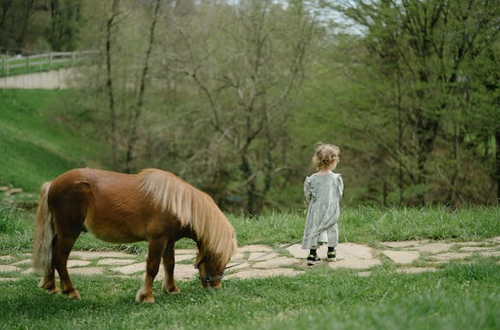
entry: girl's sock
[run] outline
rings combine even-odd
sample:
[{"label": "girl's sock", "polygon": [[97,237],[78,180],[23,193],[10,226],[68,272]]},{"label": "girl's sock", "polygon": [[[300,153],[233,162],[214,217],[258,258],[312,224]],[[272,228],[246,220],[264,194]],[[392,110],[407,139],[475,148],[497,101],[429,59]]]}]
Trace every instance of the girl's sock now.
[{"label": "girl's sock", "polygon": [[335,252],[335,247],[328,247],[328,252]]},{"label": "girl's sock", "polygon": [[315,249],[310,249],[310,255],[316,256],[317,254],[317,250]]}]

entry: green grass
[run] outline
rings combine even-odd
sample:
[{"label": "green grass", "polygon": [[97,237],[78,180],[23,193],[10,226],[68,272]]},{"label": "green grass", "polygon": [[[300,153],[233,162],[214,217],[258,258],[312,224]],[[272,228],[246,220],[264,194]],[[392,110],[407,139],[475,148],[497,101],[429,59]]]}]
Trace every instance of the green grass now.
[{"label": "green grass", "polygon": [[[183,294],[173,296],[161,293],[161,282],[155,282],[155,305],[136,304],[133,299],[142,281],[128,278],[113,279],[105,276],[72,276],[83,298],[79,301],[70,301],[62,295],[49,296],[36,286],[40,278],[33,274],[23,276],[16,282],[2,282],[0,288],[0,329],[132,329],[141,328],[166,329],[369,329],[500,329],[500,265],[497,258],[474,258],[468,263],[451,263],[443,266],[439,271],[416,274],[399,274],[386,267],[372,267],[371,276],[361,277],[349,270],[332,270],[326,265],[305,269],[305,273],[299,276],[241,280],[225,280],[222,291],[203,290],[197,280],[178,282]],[[341,241],[368,242],[375,243],[385,239],[402,240],[413,238],[468,240],[480,240],[500,235],[498,208],[471,208],[451,212],[441,208],[419,209],[393,209],[357,208],[344,210],[340,221]],[[240,245],[255,244],[277,245],[301,239],[304,221],[303,210],[285,213],[271,213],[257,219],[229,216],[237,232]],[[0,254],[30,252],[34,213],[0,204]],[[97,241],[89,234],[82,234],[76,249],[109,249],[117,247]],[[145,253],[145,244],[120,246],[131,251]]]},{"label": "green grass", "polygon": [[[76,65],[69,59],[54,59],[51,65],[47,59],[31,59],[28,66],[26,66],[27,60],[24,58],[17,59],[13,57],[7,56],[0,56],[0,77],[4,77],[24,74],[28,74],[47,71],[70,67]],[[8,74],[7,73],[6,68],[3,63],[3,59],[10,60]]]},{"label": "green grass", "polygon": [[[368,244],[374,246],[379,242],[390,241],[400,241],[418,239],[451,239],[461,241],[480,240],[500,235],[500,208],[493,207],[489,208],[485,207],[470,208],[451,211],[441,208],[410,209],[412,208],[389,209],[370,207],[358,207],[343,210],[339,222],[340,242],[348,242]],[[228,214],[228,218],[235,228],[239,245],[262,244],[277,246],[301,241],[305,222],[305,213],[302,209],[281,213],[275,212],[263,215],[259,218],[250,218]],[[0,203],[0,246],[2,251],[30,251],[34,226],[34,213],[5,204]],[[147,247],[145,243],[140,243],[124,245],[117,245],[100,241],[88,233],[83,233],[77,241],[75,248],[81,250],[103,250],[116,249],[134,253],[141,253],[146,251]],[[190,240],[183,240],[178,243],[179,248],[194,247]]]},{"label": "green grass", "polygon": [[3,283],[0,299],[0,327],[6,329],[135,329],[139,328],[156,329],[366,329],[498,329],[500,325],[500,289],[500,265],[485,261],[467,265],[449,265],[439,272],[410,275],[380,272],[368,277],[359,277],[347,271],[337,271],[333,273],[325,266],[308,270],[304,275],[289,278],[279,277],[250,280],[226,280],[222,291],[203,290],[197,280],[178,283],[184,293],[177,295],[161,294],[161,282],[155,282],[156,304],[144,305],[134,303],[134,295],[140,285],[137,280],[122,279],[113,281],[105,277],[91,277],[73,276],[83,295],[81,301],[70,301],[61,295],[49,296],[41,290],[35,290],[38,279],[34,276],[27,276],[16,282]]},{"label": "green grass", "polygon": [[0,90],[0,186],[10,185],[21,188],[29,192],[37,192],[42,183],[52,179],[63,172],[69,169],[97,162],[105,150],[99,145],[92,141],[85,140],[63,123],[58,122],[57,118],[52,115],[52,111],[59,99],[64,97],[65,91],[21,90]]}]

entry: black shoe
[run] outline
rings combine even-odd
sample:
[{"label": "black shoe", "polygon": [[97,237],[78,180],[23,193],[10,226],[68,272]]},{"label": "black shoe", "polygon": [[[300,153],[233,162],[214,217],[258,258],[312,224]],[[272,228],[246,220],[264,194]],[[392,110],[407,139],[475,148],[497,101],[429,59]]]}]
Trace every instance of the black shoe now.
[{"label": "black shoe", "polygon": [[316,255],[314,255],[310,254],[307,258],[307,263],[310,267],[311,266],[321,261],[321,259]]},{"label": "black shoe", "polygon": [[331,252],[327,252],[327,261],[335,261],[336,257],[336,252],[334,251],[329,251]]}]

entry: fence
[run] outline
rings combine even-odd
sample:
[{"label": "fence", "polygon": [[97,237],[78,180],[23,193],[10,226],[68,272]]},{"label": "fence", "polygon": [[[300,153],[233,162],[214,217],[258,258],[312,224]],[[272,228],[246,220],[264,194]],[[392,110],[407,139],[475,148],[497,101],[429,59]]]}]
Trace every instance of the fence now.
[{"label": "fence", "polygon": [[80,62],[81,59],[97,52],[93,51],[80,51],[78,52],[54,52],[43,54],[25,56],[19,55],[12,57],[3,57],[1,60],[1,67],[0,76],[16,75],[51,70],[63,67],[67,67],[75,65]]}]

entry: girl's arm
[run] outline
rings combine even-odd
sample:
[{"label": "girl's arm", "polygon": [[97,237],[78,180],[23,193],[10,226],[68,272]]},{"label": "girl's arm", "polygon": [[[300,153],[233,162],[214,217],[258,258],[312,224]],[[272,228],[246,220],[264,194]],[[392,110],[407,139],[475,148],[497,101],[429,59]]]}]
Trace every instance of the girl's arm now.
[{"label": "girl's arm", "polygon": [[304,195],[307,203],[309,203],[311,199],[311,195],[310,178],[308,177],[307,176],[304,182],[303,191],[304,189]]}]

